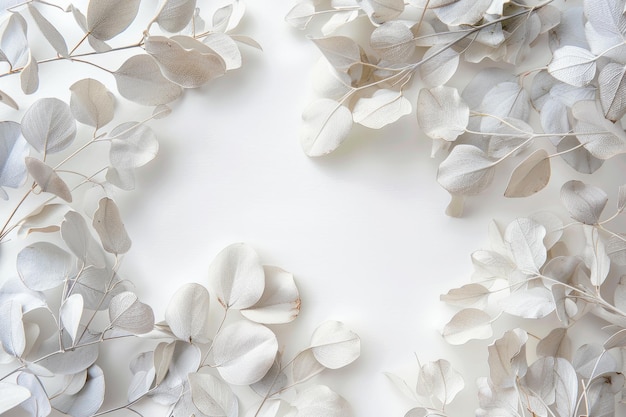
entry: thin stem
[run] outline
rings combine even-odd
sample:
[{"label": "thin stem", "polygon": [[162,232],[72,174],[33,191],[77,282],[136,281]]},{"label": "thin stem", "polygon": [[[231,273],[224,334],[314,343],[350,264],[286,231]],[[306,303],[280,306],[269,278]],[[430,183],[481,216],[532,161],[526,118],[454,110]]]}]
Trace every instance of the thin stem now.
[{"label": "thin stem", "polygon": [[73,62],[77,62],[87,64],[97,68],[108,73],[112,74],[114,72],[101,66],[86,60],[79,59],[72,57],[71,60]]},{"label": "thin stem", "polygon": [[70,56],[74,53],[79,46],[87,39],[90,34],[90,32],[87,32],[72,49],[69,53]]},{"label": "thin stem", "polygon": [[32,187],[28,190],[20,200],[7,219],[5,223],[0,231],[0,241],[2,241],[6,236],[13,228],[13,226],[7,230],[9,224],[21,206],[25,201],[29,195],[33,192],[36,186],[36,183],[33,183]]}]

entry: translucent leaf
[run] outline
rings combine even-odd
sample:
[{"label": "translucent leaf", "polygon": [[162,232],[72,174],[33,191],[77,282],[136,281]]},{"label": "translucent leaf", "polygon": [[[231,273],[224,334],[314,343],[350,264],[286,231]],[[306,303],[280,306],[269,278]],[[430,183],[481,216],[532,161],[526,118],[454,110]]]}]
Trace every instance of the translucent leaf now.
[{"label": "translucent leaf", "polygon": [[546,230],[544,226],[528,218],[518,218],[509,224],[505,231],[504,239],[511,252],[515,263],[522,272],[530,274],[538,274],[539,269],[543,266],[547,258],[547,252],[543,240],[546,235]]},{"label": "translucent leaf", "polygon": [[63,284],[69,275],[72,267],[72,257],[65,251],[53,244],[46,242],[37,242],[22,249],[17,256],[17,270],[21,279],[29,289],[37,291],[42,291],[57,287]]},{"label": "translucent leaf", "polygon": [[17,103],[6,93],[0,90],[0,103],[2,103],[16,110],[20,108],[19,107]]},{"label": "translucent leaf", "polygon": [[238,35],[232,34],[228,36],[233,40],[242,44],[247,45],[261,51],[263,50],[261,44],[252,38],[244,35]]},{"label": "translucent leaf", "polygon": [[580,173],[591,174],[600,168],[603,164],[604,160],[595,157],[584,147],[578,147],[582,143],[575,137],[569,136],[562,139],[558,144],[556,150],[560,153],[561,158],[567,162],[570,166]]},{"label": "translucent leaf", "polygon": [[556,376],[555,369],[557,358],[553,357],[545,357],[537,360],[530,366],[522,381],[523,385],[529,389],[532,393],[536,395],[547,405],[553,404],[555,400],[556,388]]},{"label": "translucent leaf", "polygon": [[83,297],[79,294],[73,294],[66,298],[60,307],[60,317],[64,330],[67,331],[73,343],[75,343],[79,328],[84,306]]},{"label": "translucent leaf", "polygon": [[196,88],[225,73],[226,67],[224,60],[218,54],[203,53],[195,49],[185,49],[177,42],[171,39],[161,36],[151,36],[145,39],[145,50],[156,59],[164,76],[173,82],[185,88]]},{"label": "translucent leaf", "polygon": [[126,122],[113,129],[110,134],[111,138],[111,147],[109,153],[109,158],[113,167],[122,170],[137,168],[142,166],[154,159],[158,152],[159,144],[154,131],[149,127],[143,124],[136,122]]},{"label": "translucent leaf", "polygon": [[217,32],[208,34],[204,39],[203,42],[219,55],[225,61],[226,70],[232,70],[241,67],[242,63],[242,56],[236,43],[230,36]]},{"label": "translucent leaf", "polygon": [[475,275],[481,280],[488,279],[507,279],[510,274],[514,272],[515,266],[512,259],[497,252],[488,250],[479,250],[472,253],[471,256],[475,271]]},{"label": "translucent leaf", "polygon": [[590,271],[590,280],[592,285],[599,287],[604,282],[608,275],[611,266],[611,262],[606,250],[603,240],[600,238],[598,229],[590,226],[585,226],[583,230],[584,230],[586,245],[582,256],[586,264]]},{"label": "translucent leaf", "polygon": [[555,408],[558,414],[563,416],[572,415],[576,407],[578,396],[578,378],[574,369],[568,360],[557,358],[554,369],[556,386],[555,396],[556,394]]},{"label": "translucent leaf", "polygon": [[[174,341],[174,352],[170,363],[168,372],[161,385],[167,390],[171,390],[171,388],[183,384],[188,378],[189,374],[198,370],[202,358],[202,354],[199,348],[195,345],[181,341]],[[150,361],[150,366],[152,366],[153,361]]]},{"label": "translucent leaf", "polygon": [[507,197],[527,197],[541,190],[548,184],[551,175],[549,155],[544,149],[539,149],[528,157],[514,169],[504,194]]},{"label": "translucent leaf", "polygon": [[228,32],[236,28],[239,24],[245,13],[245,3],[240,0],[231,0],[229,4],[218,9],[213,16],[214,31]]},{"label": "translucent leaf", "polygon": [[202,343],[209,341],[209,317],[210,297],[208,291],[203,286],[194,283],[190,283],[182,286],[174,293],[166,309],[165,318],[172,332],[180,339],[190,342],[196,341]]},{"label": "translucent leaf", "polygon": [[356,103],[353,110],[353,119],[355,123],[358,123],[369,128],[378,129],[395,122],[404,115],[408,115],[412,111],[412,107],[408,99],[406,99],[402,93],[397,91],[386,89],[378,89],[373,93],[371,97],[362,97]]},{"label": "translucent leaf", "polygon": [[70,104],[70,108],[74,117],[80,122],[96,128],[97,129],[107,124],[113,119],[114,111],[114,96],[103,84],[96,80],[88,78],[75,82],[70,88],[71,93]]},{"label": "translucent leaf", "polygon": [[[17,383],[30,391],[31,395],[29,399],[21,403],[21,407],[32,417],[47,417],[51,412],[51,406],[47,394],[38,378],[34,375],[24,372],[17,377]],[[0,397],[3,395],[1,387],[0,389]],[[2,409],[0,405],[0,413],[2,413]]]},{"label": "translucent leaf", "polygon": [[39,152],[50,154],[58,152],[68,147],[74,139],[76,134],[76,124],[74,119],[71,114],[69,106],[62,101],[56,98],[44,98],[35,102],[27,111],[24,115],[21,123],[22,133],[27,142]]},{"label": "translucent leaf", "polygon": [[435,398],[443,405],[449,404],[454,398],[464,387],[464,382],[461,374],[454,370],[448,361],[441,359],[433,362],[428,362],[421,366],[416,389],[418,394],[426,397]]},{"label": "translucent leaf", "polygon": [[[517,81],[507,81],[501,82],[488,89],[481,102],[479,108],[481,112],[489,115],[482,118],[480,122],[480,130],[485,133],[492,132],[497,132],[497,130],[502,124],[501,120],[509,118],[527,122],[530,114],[530,101],[528,93],[521,86]],[[484,89],[486,85],[492,85],[488,80],[486,83],[479,87]]]},{"label": "translucent leaf", "polygon": [[534,135],[533,128],[528,124],[522,120],[505,117],[501,120],[504,122],[494,126],[493,136],[489,138],[488,145],[486,151],[488,156],[499,159],[520,153],[532,143],[532,139]]},{"label": "translucent leaf", "polygon": [[18,13],[11,13],[8,19],[5,19],[0,26],[0,61],[7,61],[12,68],[18,68],[26,64],[29,54],[29,50],[27,36],[27,24],[24,18]]},{"label": "translucent leaf", "polygon": [[445,48],[439,45],[435,45],[427,51],[422,59],[423,64],[419,66],[419,70],[422,81],[427,85],[435,87],[444,85],[448,81],[449,81],[456,72],[459,64],[460,58],[459,53],[451,48]]},{"label": "translucent leaf", "polygon": [[208,277],[215,291],[219,301],[225,308],[244,309],[249,308],[258,302],[263,293],[265,283],[264,272],[258,256],[252,247],[243,243],[231,244],[219,253],[209,267]]},{"label": "translucent leaf", "polygon": [[27,388],[10,382],[0,381],[0,415],[15,407],[24,401],[28,399],[31,395],[30,391]]},{"label": "translucent leaf", "polygon": [[431,138],[440,138],[449,141],[453,141],[460,135],[465,132],[469,119],[469,108],[461,98],[456,89],[452,87],[442,86],[429,89],[421,89],[418,97],[417,106],[417,116],[418,122],[423,131]]},{"label": "translucent leaf", "polygon": [[250,386],[251,389],[263,398],[270,397],[286,388],[289,383],[286,373],[283,371],[281,363],[281,355],[279,351],[272,366],[263,378]]},{"label": "translucent leaf", "polygon": [[178,98],[182,94],[183,88],[164,77],[155,59],[149,55],[135,55],[126,60],[113,74],[115,78],[120,95],[132,101],[145,105],[156,105],[168,103]]},{"label": "translucent leaf", "polygon": [[561,201],[572,218],[583,223],[592,225],[598,223],[602,212],[608,201],[608,197],[604,191],[598,187],[575,180],[571,180],[562,185],[560,196]]},{"label": "translucent leaf", "polygon": [[101,199],[98,208],[94,214],[93,222],[93,226],[100,238],[105,250],[116,255],[125,253],[131,248],[131,243],[121,219],[118,207],[112,199],[107,197]]},{"label": "translucent leaf", "polygon": [[268,266],[264,266],[265,284],[263,294],[257,303],[248,309],[241,310],[242,315],[250,320],[260,323],[273,324],[287,323],[293,321],[299,313],[301,301],[298,290],[293,279],[292,274],[277,267]]},{"label": "translucent leaf", "polygon": [[624,27],[626,24],[626,20],[623,14],[623,9],[621,4],[613,0],[598,0],[590,3],[584,2],[584,15],[588,22],[585,26],[585,34],[590,46],[591,50],[598,54],[604,53],[607,56],[619,62],[623,61],[624,54],[623,39]]},{"label": "translucent leaf", "polygon": [[86,265],[92,265],[98,268],[102,268],[106,265],[105,256],[100,246],[96,241],[88,228],[87,224],[82,215],[74,211],[68,211],[65,215],[64,220],[61,224],[61,235],[64,241],[73,254],[77,257]]},{"label": "translucent leaf", "polygon": [[621,119],[626,112],[626,66],[615,63],[609,63],[601,70],[598,79],[598,83],[600,95],[600,100],[606,118],[613,121]]},{"label": "translucent leaf", "polygon": [[309,156],[321,156],[329,153],[335,150],[346,138],[352,127],[353,121],[352,114],[348,108],[342,104],[330,99],[324,98],[313,101],[302,113],[303,125],[301,136],[301,144],[305,152]]},{"label": "translucent leaf", "polygon": [[492,343],[488,348],[489,355],[488,360],[491,383],[498,389],[514,387],[517,379],[525,374],[527,369],[526,356],[526,343],[528,339],[527,333],[520,329],[514,329],[505,332],[503,336]]},{"label": "translucent leaf", "polygon": [[47,306],[45,297],[43,293],[31,290],[24,286],[24,284],[18,277],[6,279],[0,287],[0,304],[3,304],[8,301],[12,301],[21,305],[22,311],[25,314],[36,309]]},{"label": "translucent leaf", "polygon": [[55,170],[38,159],[31,157],[25,157],[25,163],[28,171],[42,191],[51,193],[68,202],[72,202],[72,195],[68,186],[55,171]]},{"label": "translucent leaf", "polygon": [[436,410],[423,407],[415,407],[406,412],[405,417],[445,417],[445,415],[440,412]]},{"label": "translucent leaf", "polygon": [[571,358],[572,350],[572,344],[565,328],[555,328],[545,337],[539,341],[536,350],[538,356],[543,357],[561,357],[569,360]]},{"label": "translucent leaf", "polygon": [[160,342],[156,347],[153,354],[153,360],[155,372],[155,385],[159,385],[164,379],[168,373],[169,367],[172,361],[176,345],[176,342],[172,342],[168,343],[164,342]]},{"label": "translucent leaf", "polygon": [[109,167],[106,172],[106,176],[105,177],[108,182],[118,188],[129,191],[135,189],[135,180],[134,169],[125,169],[121,168]]},{"label": "translucent leaf", "polygon": [[474,283],[470,284],[467,284],[459,288],[452,289],[446,294],[440,296],[440,300],[449,304],[465,307],[474,306],[478,308],[484,307],[486,305],[490,291],[482,285]]},{"label": "translucent leaf", "polygon": [[19,124],[11,121],[0,122],[0,197],[4,199],[8,199],[8,196],[2,187],[18,188],[27,179],[27,170],[23,159],[28,155],[29,149],[28,143],[22,138]]},{"label": "translucent leaf", "polygon": [[139,301],[136,295],[131,292],[127,291],[119,294],[111,299],[109,309],[109,319],[112,327],[124,330],[134,334],[142,334],[150,332],[154,326],[154,314],[151,307]]},{"label": "translucent leaf", "polygon": [[493,161],[485,155],[483,151],[475,146],[462,144],[454,147],[448,157],[440,164],[437,176],[437,180],[442,187],[452,194],[457,195],[475,195],[487,188],[492,181],[494,176],[495,168]]},{"label": "translucent leaf", "polygon": [[340,71],[346,72],[354,65],[361,62],[361,54],[359,46],[355,41],[348,37],[342,36],[333,36],[331,37],[313,39],[313,41],[323,54],[331,65],[336,69]]},{"label": "translucent leaf", "polygon": [[357,0],[360,6],[367,14],[372,22],[376,25],[397,18],[404,10],[404,2],[401,0]]},{"label": "translucent leaf", "polygon": [[48,42],[61,57],[67,58],[69,54],[65,40],[61,34],[48,19],[44,17],[33,3],[28,3],[28,9],[36,24],[39,28]]},{"label": "translucent leaf", "polygon": [[230,387],[220,379],[210,374],[192,373],[188,377],[191,390],[191,394],[193,402],[198,409],[207,416],[213,416],[238,417],[238,404],[237,399]]},{"label": "translucent leaf", "polygon": [[293,361],[292,370],[292,376],[295,383],[303,382],[324,371],[326,367],[319,363],[316,359],[311,348],[299,352]]},{"label": "translucent leaf", "polygon": [[481,310],[472,308],[466,308],[455,314],[452,318],[445,326],[442,333],[444,339],[449,343],[453,345],[461,345],[472,339],[486,339],[492,336],[493,332],[491,326],[491,318],[488,314]]},{"label": "translucent leaf", "polygon": [[248,410],[246,417],[278,417],[278,412],[282,403],[281,399],[270,399],[263,402],[258,406],[258,409],[254,407]]},{"label": "translucent leaf", "polygon": [[501,305],[504,311],[512,315],[524,318],[537,319],[545,317],[554,311],[556,307],[551,291],[544,287],[535,287],[524,290],[516,291],[512,293],[502,301]]},{"label": "translucent leaf", "polygon": [[568,84],[581,87],[587,85],[594,78],[596,71],[596,63],[597,57],[592,53],[586,49],[574,46],[566,45],[554,51],[552,60],[548,66],[548,72],[557,79]]},{"label": "translucent leaf", "polygon": [[621,266],[626,265],[626,235],[612,235],[609,239],[606,245],[606,251],[612,262],[616,264]]},{"label": "translucent leaf", "polygon": [[71,280],[71,283],[74,287],[74,292],[82,295],[84,300],[85,308],[98,311],[107,309],[112,297],[126,290],[126,281],[121,281],[120,277],[109,268],[85,268],[78,277]]},{"label": "translucent leaf", "polygon": [[306,29],[308,25],[311,21],[315,13],[315,5],[311,2],[307,1],[303,1],[297,3],[288,13],[285,18],[286,22],[299,29],[302,30]]},{"label": "translucent leaf", "polygon": [[[91,366],[97,360],[99,352],[97,344],[94,344],[67,350],[63,352],[56,352],[38,362],[38,364],[49,370],[51,372],[62,375],[71,375],[83,371]],[[81,342],[88,342],[88,340],[81,339]]]},{"label": "translucent leaf", "polygon": [[405,398],[413,400],[418,400],[416,393],[414,388],[410,387],[407,381],[392,373],[386,372],[385,371],[385,375],[394,386],[398,392],[402,393]]},{"label": "translucent leaf", "polygon": [[450,4],[440,7],[434,8],[434,11],[439,20],[450,26],[457,26],[465,24],[470,25],[477,23],[482,18],[492,2],[491,0],[457,0],[452,2],[447,2]]},{"label": "translucent leaf", "polygon": [[161,28],[171,33],[178,32],[185,28],[194,15],[196,7],[196,0],[166,0],[156,20]]},{"label": "translucent leaf", "polygon": [[26,346],[26,340],[24,326],[22,319],[23,314],[22,307],[18,302],[11,300],[6,300],[0,306],[0,344],[4,351],[12,356],[19,358],[24,353]]},{"label": "translucent leaf", "polygon": [[278,350],[278,343],[275,335],[267,327],[247,321],[239,321],[225,327],[215,336],[213,346],[213,359],[218,371],[224,380],[230,384],[239,385],[249,385],[258,381],[266,374],[271,367]]},{"label": "translucent leaf", "polygon": [[348,417],[352,415],[348,402],[325,385],[315,385],[298,393],[292,404],[298,409],[297,417],[315,417],[319,416],[330,417]]},{"label": "translucent leaf", "polygon": [[74,395],[61,395],[52,399],[52,404],[54,408],[66,414],[76,417],[88,417],[93,415],[101,406],[104,400],[105,388],[105,384],[104,375],[102,369],[95,364],[88,369],[87,375],[87,379],[84,386],[79,392]]},{"label": "translucent leaf", "polygon": [[87,12],[87,30],[91,36],[99,40],[104,41],[111,39],[126,29],[134,20],[138,12],[140,0],[111,0],[104,2],[96,0],[89,1]]},{"label": "translucent leaf", "polygon": [[336,369],[346,366],[356,360],[360,354],[360,339],[357,334],[348,329],[343,323],[336,321],[327,321],[316,328],[312,336],[310,346],[315,359],[321,364],[327,368]]},{"label": "translucent leaf", "polygon": [[33,58],[32,54],[29,52],[27,64],[23,68],[20,74],[21,89],[26,95],[32,94],[38,89],[39,85],[38,65],[37,60]]},{"label": "translucent leaf", "polygon": [[583,100],[576,103],[572,108],[572,113],[577,122],[575,127],[575,131],[578,139],[589,152],[595,157],[601,159],[608,159],[626,152],[626,134],[622,128],[605,118],[603,111],[599,102],[592,100]]},{"label": "translucent leaf", "polygon": [[370,37],[370,45],[378,54],[383,59],[390,62],[397,63],[408,62],[412,56],[415,50],[414,34],[407,25],[399,21],[389,21],[375,28]]}]

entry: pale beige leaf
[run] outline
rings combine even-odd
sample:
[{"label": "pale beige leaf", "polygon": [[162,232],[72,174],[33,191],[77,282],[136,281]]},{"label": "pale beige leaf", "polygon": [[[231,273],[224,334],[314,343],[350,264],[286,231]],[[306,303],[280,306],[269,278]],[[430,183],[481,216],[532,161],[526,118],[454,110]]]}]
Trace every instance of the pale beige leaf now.
[{"label": "pale beige leaf", "polygon": [[550,162],[548,154],[544,149],[538,149],[515,168],[512,174],[504,194],[505,197],[527,197],[541,190],[547,185],[551,175]]},{"label": "pale beige leaf", "polygon": [[91,0],[88,5],[86,22],[88,31],[91,36],[99,40],[104,41],[111,39],[126,29],[134,20],[138,12],[140,0],[109,0],[105,1],[95,0]]},{"label": "pale beige leaf", "polygon": [[43,162],[38,159],[31,157],[26,157],[25,160],[28,171],[42,191],[51,193],[68,202],[72,202],[72,195],[68,186],[54,170]]}]

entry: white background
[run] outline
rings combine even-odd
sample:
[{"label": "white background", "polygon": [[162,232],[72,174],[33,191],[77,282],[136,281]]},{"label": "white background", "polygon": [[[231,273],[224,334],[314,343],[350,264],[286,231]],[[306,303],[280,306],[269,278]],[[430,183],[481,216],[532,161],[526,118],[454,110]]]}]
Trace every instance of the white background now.
[{"label": "white background", "polygon": [[[199,90],[188,91],[174,104],[171,116],[151,123],[160,140],[160,152],[156,159],[138,172],[138,190],[117,196],[133,245],[122,266],[122,275],[136,284],[138,296],[153,307],[159,321],[171,294],[184,282],[206,283],[206,272],[211,259],[227,244],[245,241],[255,248],[265,264],[277,265],[293,273],[302,298],[301,316],[291,324],[276,327],[288,359],[306,346],[315,327],[327,319],[341,320],[362,337],[362,357],[344,369],[325,373],[316,381],[328,385],[351,402],[356,417],[401,416],[414,405],[395,390],[383,374],[388,370],[414,381],[417,367],[414,353],[422,362],[445,357],[466,375],[467,392],[460,395],[452,415],[472,415],[475,407],[474,377],[487,374],[485,342],[473,342],[460,348],[444,344],[439,331],[455,311],[439,303],[439,295],[467,282],[471,273],[470,252],[485,246],[488,221],[493,218],[506,222],[537,210],[558,207],[559,178],[536,196],[522,200],[506,200],[502,195],[510,170],[500,170],[493,187],[482,196],[468,200],[464,219],[449,218],[443,213],[450,197],[435,181],[439,159],[430,159],[430,141],[419,130],[414,113],[377,132],[355,126],[347,142],[331,155],[316,159],[306,158],[299,145],[301,112],[311,99],[310,76],[320,54],[304,34],[286,24],[283,19],[295,1],[275,2],[248,1],[246,17],[237,32],[253,37],[263,46],[264,52],[244,47],[244,66]],[[61,71],[86,71],[76,64],[47,70],[50,77],[57,77]],[[595,182],[606,181],[609,166],[600,169]],[[89,70],[89,74],[112,86],[110,78]],[[124,392],[124,386],[108,382],[112,392]],[[55,85],[65,99],[68,84]],[[123,367],[118,378],[128,378],[128,371]],[[567,179],[576,177],[571,170],[564,168]],[[103,358],[115,364],[116,354]],[[463,76],[461,85],[469,79],[470,73]],[[132,120],[144,117],[124,114]]]}]

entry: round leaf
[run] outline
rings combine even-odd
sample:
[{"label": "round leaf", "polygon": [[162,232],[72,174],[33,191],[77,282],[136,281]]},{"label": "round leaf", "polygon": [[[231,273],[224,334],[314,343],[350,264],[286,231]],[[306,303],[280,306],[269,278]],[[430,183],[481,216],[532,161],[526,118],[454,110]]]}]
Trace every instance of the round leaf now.
[{"label": "round leaf", "polygon": [[345,366],[351,363],[359,357],[360,353],[360,338],[342,323],[337,321],[328,321],[319,326],[313,333],[310,346],[315,359],[324,366],[331,369],[337,369]]},{"label": "round leaf", "polygon": [[449,141],[453,141],[466,130],[469,119],[469,108],[462,99],[455,88],[444,86],[441,86],[430,89],[421,89],[418,97],[417,106],[417,116],[418,122],[423,131],[430,137],[434,139],[443,139]]},{"label": "round leaf", "polygon": [[99,40],[105,41],[114,37],[123,31],[132,23],[136,16],[140,5],[140,0],[109,0],[105,1],[91,0],[87,10],[87,30],[91,36]]},{"label": "round leaf", "polygon": [[335,150],[346,138],[352,127],[353,121],[352,114],[348,108],[334,100],[323,98],[311,103],[304,111],[302,115],[303,125],[301,136],[301,144],[305,152],[309,156],[321,156],[329,153]]},{"label": "round leaf", "polygon": [[136,334],[142,334],[150,332],[154,326],[154,315],[151,307],[145,304],[140,302],[135,294],[127,291],[119,294],[111,299],[109,309],[109,318],[112,326]]},{"label": "round leaf", "polygon": [[133,56],[126,60],[113,74],[115,78],[118,90],[120,94],[127,99],[145,105],[156,105],[168,103],[178,98],[182,93],[182,88],[164,77],[155,59],[149,55],[142,54]]},{"label": "round leaf", "polygon": [[65,251],[53,244],[46,242],[37,242],[21,250],[17,257],[17,270],[21,279],[29,289],[37,291],[42,291],[57,287],[63,284],[69,275],[72,267],[72,257]]},{"label": "round leaf", "polygon": [[598,223],[602,212],[608,201],[608,197],[604,191],[598,187],[575,180],[567,181],[562,187],[560,196],[562,203],[572,218],[583,223],[592,225]]},{"label": "round leaf", "polygon": [[442,335],[447,342],[454,345],[461,345],[472,339],[486,339],[492,336],[491,317],[483,311],[478,309],[469,308],[459,311],[445,326]]},{"label": "round leaf", "polygon": [[49,154],[58,152],[68,147],[74,139],[76,134],[76,124],[68,105],[62,101],[56,98],[44,98],[35,102],[28,110],[22,119],[22,133],[27,142],[39,152]]},{"label": "round leaf", "polygon": [[166,309],[165,315],[165,319],[174,335],[180,339],[191,342],[196,341],[203,343],[209,340],[209,315],[210,297],[208,292],[205,287],[195,283],[190,283],[182,286],[172,297]]},{"label": "round leaf", "polygon": [[76,82],[70,88],[71,93],[70,104],[70,108],[75,118],[80,122],[96,128],[100,128],[108,123],[113,119],[114,111],[114,96],[103,84],[96,80],[88,78]]},{"label": "round leaf", "polygon": [[472,195],[477,194],[485,189],[493,180],[495,169],[494,162],[486,156],[484,152],[475,146],[462,144],[454,147],[448,157],[440,164],[437,177],[438,182],[450,193],[456,195]]},{"label": "round leaf", "polygon": [[108,198],[104,198],[100,200],[98,208],[94,215],[93,222],[93,226],[102,241],[103,247],[107,252],[118,254],[126,253],[131,248],[131,243],[121,219],[118,207],[112,199]]},{"label": "round leaf", "polygon": [[191,394],[194,405],[204,414],[210,417],[238,417],[238,404],[237,399],[232,390],[228,385],[218,378],[209,374],[191,373],[188,378],[191,390]]},{"label": "round leaf", "polygon": [[159,144],[153,130],[147,126],[133,122],[128,122],[116,127],[111,133],[111,146],[109,156],[112,166],[117,169],[125,170],[142,166],[151,161],[158,154]]},{"label": "round leaf", "polygon": [[28,399],[31,395],[30,391],[25,387],[8,382],[0,381],[0,415],[15,407],[24,401]]},{"label": "round leaf", "polygon": [[265,278],[265,286],[263,294],[260,300],[253,306],[247,309],[241,311],[242,315],[250,320],[260,323],[271,324],[287,323],[293,321],[299,313],[301,301],[292,274],[277,267],[268,266],[264,266]]}]

